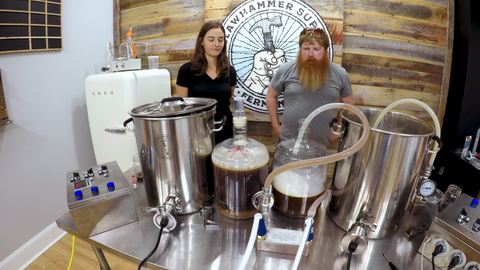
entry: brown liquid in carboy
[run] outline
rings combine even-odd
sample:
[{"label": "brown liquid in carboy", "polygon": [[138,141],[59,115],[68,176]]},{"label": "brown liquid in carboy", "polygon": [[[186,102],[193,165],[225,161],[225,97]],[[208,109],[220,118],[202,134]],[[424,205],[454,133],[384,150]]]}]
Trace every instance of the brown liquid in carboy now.
[{"label": "brown liquid in carboy", "polygon": [[296,218],[305,218],[310,207],[314,202],[318,198],[322,195],[324,191],[317,195],[309,197],[297,197],[289,196],[285,194],[280,192],[274,187],[271,189],[275,199],[274,204],[275,209],[280,212],[280,213],[289,217]]},{"label": "brown liquid in carboy", "polygon": [[220,213],[230,218],[237,219],[247,219],[252,217],[259,211],[252,205],[252,198],[254,194],[260,191],[268,174],[268,163],[263,166],[255,168],[251,170],[233,170],[224,168],[213,163],[214,173],[215,204]]}]

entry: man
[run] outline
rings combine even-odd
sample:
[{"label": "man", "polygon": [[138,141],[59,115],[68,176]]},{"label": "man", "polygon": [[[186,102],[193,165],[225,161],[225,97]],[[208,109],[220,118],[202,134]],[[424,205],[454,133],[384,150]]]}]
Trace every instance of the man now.
[{"label": "man", "polygon": [[[306,117],[313,111],[323,105],[340,101],[349,104],[353,105],[353,95],[348,73],[340,66],[330,61],[327,52],[329,41],[327,36],[322,29],[305,29],[300,33],[299,42],[300,50],[295,61],[291,61],[284,64],[277,70],[268,88],[266,99],[267,110],[274,130],[280,137],[280,141],[294,139],[297,135],[298,120]],[[335,115],[335,110],[328,110],[315,117],[311,122],[311,130],[310,137],[327,148],[333,138],[328,124]],[[284,108],[281,126],[278,119],[278,96],[284,93]]]}]

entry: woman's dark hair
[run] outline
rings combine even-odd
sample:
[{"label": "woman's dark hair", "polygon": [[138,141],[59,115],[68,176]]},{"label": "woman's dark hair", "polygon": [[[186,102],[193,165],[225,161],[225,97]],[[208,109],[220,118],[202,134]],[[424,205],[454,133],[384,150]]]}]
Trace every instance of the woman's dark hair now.
[{"label": "woman's dark hair", "polygon": [[[195,48],[194,56],[191,62],[191,70],[194,71],[195,75],[200,76],[204,75],[206,73],[208,65],[205,55],[204,47],[202,46],[202,42],[207,32],[212,29],[219,28],[225,35],[225,30],[222,24],[216,21],[212,21],[204,24],[200,30],[196,43]],[[227,48],[226,40],[224,40],[224,46],[221,52],[217,58],[217,70],[220,78],[228,77],[230,72],[229,67],[230,67],[228,59],[226,52],[226,46]]]}]

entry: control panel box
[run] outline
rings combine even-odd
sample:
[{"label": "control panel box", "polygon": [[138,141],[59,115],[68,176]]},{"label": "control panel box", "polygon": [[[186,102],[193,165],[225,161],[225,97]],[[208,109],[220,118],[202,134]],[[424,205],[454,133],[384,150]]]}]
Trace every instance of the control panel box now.
[{"label": "control panel box", "polygon": [[116,161],[106,163],[94,166],[85,170],[72,171],[67,173],[67,200],[69,209],[78,232],[82,238],[88,237],[134,222],[138,220],[131,187],[123,174]]},{"label": "control panel box", "polygon": [[445,250],[434,258],[435,265],[441,269],[447,269],[454,256],[457,256],[460,261],[454,269],[480,269],[480,207],[476,199],[466,194],[463,194],[450,205],[436,216],[427,233],[424,241],[418,252],[423,254],[426,259],[432,262],[432,254],[436,245],[441,244],[445,245]]}]

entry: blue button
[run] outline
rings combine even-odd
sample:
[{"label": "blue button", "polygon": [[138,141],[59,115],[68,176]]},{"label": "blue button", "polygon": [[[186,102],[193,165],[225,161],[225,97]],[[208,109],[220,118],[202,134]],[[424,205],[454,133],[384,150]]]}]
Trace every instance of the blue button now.
[{"label": "blue button", "polygon": [[109,182],[108,184],[107,182],[107,187],[110,192],[115,190],[115,186],[113,182]]},{"label": "blue button", "polygon": [[95,196],[99,195],[99,190],[97,186],[93,186],[91,189],[92,195]]},{"label": "blue button", "polygon": [[83,194],[81,190],[77,190],[79,191],[75,191],[75,196],[78,201],[83,199]]},{"label": "blue button", "polygon": [[479,203],[480,202],[476,199],[473,199],[470,205],[472,208],[477,208],[477,207]]}]

